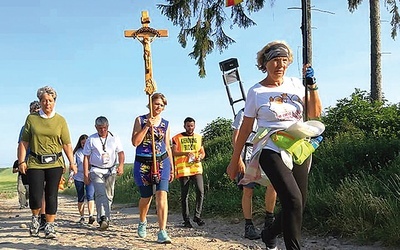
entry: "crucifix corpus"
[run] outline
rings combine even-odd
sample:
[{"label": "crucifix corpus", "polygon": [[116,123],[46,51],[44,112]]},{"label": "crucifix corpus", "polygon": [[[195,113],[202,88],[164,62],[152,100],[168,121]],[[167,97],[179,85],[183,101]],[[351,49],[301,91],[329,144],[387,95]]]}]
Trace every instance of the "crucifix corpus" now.
[{"label": "crucifix corpus", "polygon": [[[156,84],[153,78],[152,72],[151,49],[150,45],[156,37],[168,37],[168,30],[157,30],[149,27],[150,22],[150,18],[147,11],[141,11],[141,21],[142,27],[137,30],[124,30],[124,36],[135,39],[142,43],[143,47],[143,54],[145,70],[145,87],[144,91],[148,96],[149,107],[150,113],[150,117],[153,117],[152,104],[151,96],[156,90]],[[154,131],[151,127],[152,151],[153,164],[151,170],[153,188],[155,188],[155,184],[159,184],[159,177],[157,165],[155,148]]]}]

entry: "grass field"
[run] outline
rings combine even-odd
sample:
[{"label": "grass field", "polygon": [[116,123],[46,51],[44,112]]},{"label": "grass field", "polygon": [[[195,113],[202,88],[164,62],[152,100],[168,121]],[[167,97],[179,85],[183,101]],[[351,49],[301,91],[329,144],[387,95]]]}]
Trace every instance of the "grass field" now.
[{"label": "grass field", "polygon": [[0,169],[0,199],[7,198],[11,198],[17,195],[17,175],[16,173],[12,173],[12,168],[4,168]]}]

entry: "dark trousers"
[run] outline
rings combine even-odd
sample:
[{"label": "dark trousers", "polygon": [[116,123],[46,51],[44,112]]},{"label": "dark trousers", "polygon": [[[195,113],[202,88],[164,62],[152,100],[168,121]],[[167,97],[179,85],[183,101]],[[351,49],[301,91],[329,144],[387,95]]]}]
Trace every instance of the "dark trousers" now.
[{"label": "dark trousers", "polygon": [[308,176],[308,168],[311,158],[307,159],[302,165],[293,164],[293,169],[291,170],[284,164],[279,153],[269,150],[264,149],[261,154],[259,162],[263,170],[271,182],[277,193],[281,204],[281,211],[276,215],[276,219],[271,228],[271,233],[278,236],[282,231],[285,244],[287,250],[296,249],[300,249],[301,230],[302,224],[303,212],[307,196]]},{"label": "dark trousers", "polygon": [[58,199],[58,188],[59,184],[63,171],[63,167],[55,167],[57,168],[43,169],[28,169],[27,173],[29,186],[29,204],[31,209],[37,209],[41,208],[42,201],[43,195],[44,190],[45,194],[46,214],[55,215],[57,211]]},{"label": "dark trousers", "polygon": [[181,189],[181,196],[182,214],[184,221],[189,220],[189,209],[188,196],[190,184],[191,180],[195,184],[196,188],[196,204],[194,217],[201,218],[204,196],[204,189],[203,178],[202,174],[198,174],[196,175],[185,177],[181,177],[179,178]]}]

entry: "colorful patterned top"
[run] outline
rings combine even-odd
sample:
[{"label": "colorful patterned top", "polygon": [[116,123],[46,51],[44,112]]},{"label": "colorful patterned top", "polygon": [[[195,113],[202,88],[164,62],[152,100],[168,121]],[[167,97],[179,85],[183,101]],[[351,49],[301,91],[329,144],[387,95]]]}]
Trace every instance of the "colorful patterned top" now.
[{"label": "colorful patterned top", "polygon": [[[151,180],[151,168],[153,163],[151,130],[148,130],[141,144],[136,147],[136,156],[134,164],[133,172],[135,183],[139,186],[143,186],[152,185]],[[171,165],[166,149],[165,139],[169,123],[168,121],[162,118],[160,124],[157,126],[153,127],[154,131],[155,148],[157,160],[157,168],[159,172],[160,180],[169,180],[170,177]],[[139,117],[142,129],[146,125],[147,121],[146,114]]]}]

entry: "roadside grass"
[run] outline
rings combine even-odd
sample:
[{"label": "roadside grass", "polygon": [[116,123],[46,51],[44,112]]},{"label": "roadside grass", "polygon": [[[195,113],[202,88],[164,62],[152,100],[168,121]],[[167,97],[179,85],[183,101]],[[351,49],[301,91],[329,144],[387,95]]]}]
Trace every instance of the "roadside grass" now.
[{"label": "roadside grass", "polygon": [[7,199],[15,197],[17,194],[17,175],[16,173],[12,173],[12,168],[10,167],[11,168],[6,168],[0,169],[0,199]]}]

